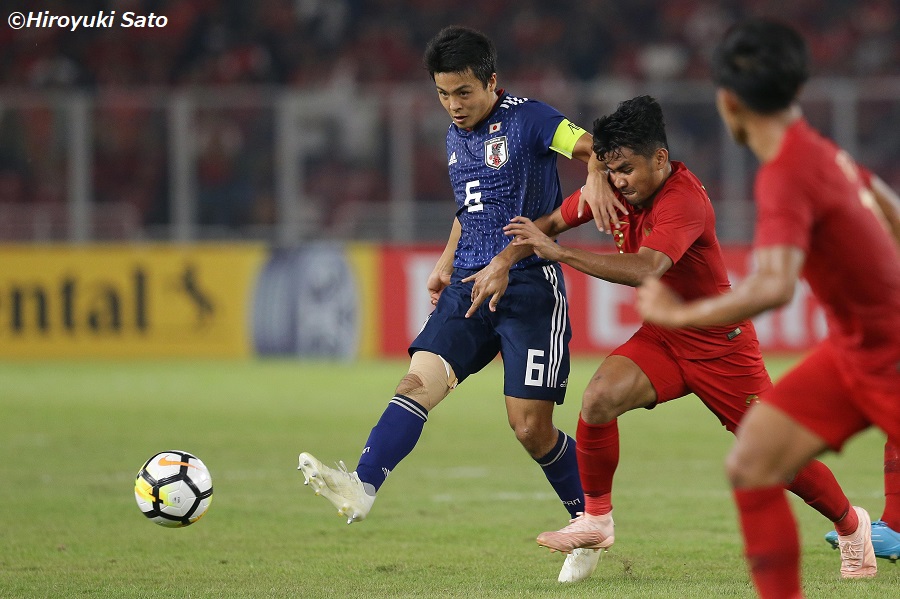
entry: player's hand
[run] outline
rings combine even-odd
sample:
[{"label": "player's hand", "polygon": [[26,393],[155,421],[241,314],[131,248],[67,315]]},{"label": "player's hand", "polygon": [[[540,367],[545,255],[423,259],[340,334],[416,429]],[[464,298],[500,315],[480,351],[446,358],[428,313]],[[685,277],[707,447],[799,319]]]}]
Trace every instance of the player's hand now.
[{"label": "player's hand", "polygon": [[448,272],[439,267],[436,267],[429,276],[427,280],[427,289],[429,293],[430,299],[433,306],[437,304],[440,296],[443,289],[450,285],[451,281],[451,272]]},{"label": "player's hand", "polygon": [[529,219],[523,216],[516,216],[504,228],[504,234],[511,236],[515,236],[511,244],[519,246],[526,245],[531,247],[535,254],[542,258],[553,261],[558,261],[561,255],[561,250],[558,244],[544,233]]},{"label": "player's hand", "polygon": [[617,198],[606,176],[593,176],[588,178],[579,199],[578,210],[578,217],[583,216],[585,204],[589,206],[594,218],[597,228],[600,232],[612,234],[614,229],[618,229],[620,225],[619,214],[628,215],[627,206]]},{"label": "player's hand", "polygon": [[471,317],[486,299],[490,297],[489,308],[491,312],[495,312],[499,301],[505,293],[508,286],[510,265],[496,256],[489,264],[475,274],[465,278],[462,282],[474,281],[471,297],[472,303],[465,316],[467,318]]},{"label": "player's hand", "polygon": [[673,328],[685,326],[681,316],[683,301],[677,294],[655,277],[647,277],[637,291],[637,310],[644,322],[649,322]]}]

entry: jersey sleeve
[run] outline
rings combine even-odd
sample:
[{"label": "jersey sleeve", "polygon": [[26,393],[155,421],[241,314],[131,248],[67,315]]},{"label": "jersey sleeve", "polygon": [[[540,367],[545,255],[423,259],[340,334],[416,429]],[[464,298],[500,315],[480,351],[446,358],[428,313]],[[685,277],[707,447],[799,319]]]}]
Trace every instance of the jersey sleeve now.
[{"label": "jersey sleeve", "polygon": [[562,216],[567,225],[573,228],[585,223],[590,222],[593,218],[591,207],[587,204],[584,205],[584,211],[581,217],[578,216],[578,205],[581,194],[581,190],[579,190],[565,198],[560,208]]},{"label": "jersey sleeve", "polygon": [[790,172],[775,165],[766,165],[759,170],[755,181],[754,194],[756,202],[757,218],[754,242],[755,247],[789,246],[797,247],[808,253],[813,219],[812,207],[805,190],[797,188],[797,178],[792,176]]},{"label": "jersey sleeve", "polygon": [[[589,204],[585,203],[583,209],[583,213],[581,217],[578,216],[578,205],[581,195],[580,189],[563,200],[561,207],[561,215],[566,223],[573,228],[593,220],[593,215],[592,210]],[[624,199],[615,189],[614,192],[620,201],[624,201]],[[616,208],[619,219],[625,216]]]},{"label": "jersey sleeve", "polygon": [[531,100],[519,106],[519,118],[526,135],[535,145],[535,150],[544,154],[551,150],[560,125],[567,119],[554,108],[542,102]]},{"label": "jersey sleeve", "polygon": [[706,204],[708,200],[697,195],[676,190],[672,190],[658,199],[654,211],[655,215],[653,227],[649,234],[645,236],[641,246],[666,254],[675,264],[703,233],[706,223]]}]

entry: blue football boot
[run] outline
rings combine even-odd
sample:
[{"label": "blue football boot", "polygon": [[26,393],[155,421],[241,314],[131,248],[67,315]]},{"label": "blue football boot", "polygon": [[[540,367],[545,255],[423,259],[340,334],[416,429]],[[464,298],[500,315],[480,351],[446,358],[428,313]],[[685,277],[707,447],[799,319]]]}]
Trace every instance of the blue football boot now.
[{"label": "blue football boot", "polygon": [[[872,542],[876,557],[889,560],[894,563],[900,558],[900,533],[889,528],[885,522],[880,520],[871,523],[872,538]],[[838,549],[838,536],[836,531],[833,530],[825,535],[825,539],[833,548]]]}]

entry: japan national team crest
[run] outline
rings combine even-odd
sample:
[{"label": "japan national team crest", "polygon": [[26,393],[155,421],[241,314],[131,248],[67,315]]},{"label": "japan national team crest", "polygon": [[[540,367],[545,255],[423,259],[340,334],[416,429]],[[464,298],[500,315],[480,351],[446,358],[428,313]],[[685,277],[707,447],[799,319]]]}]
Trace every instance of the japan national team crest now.
[{"label": "japan national team crest", "polygon": [[508,160],[509,156],[506,136],[502,136],[484,142],[485,152],[485,164],[494,169],[500,169]]}]

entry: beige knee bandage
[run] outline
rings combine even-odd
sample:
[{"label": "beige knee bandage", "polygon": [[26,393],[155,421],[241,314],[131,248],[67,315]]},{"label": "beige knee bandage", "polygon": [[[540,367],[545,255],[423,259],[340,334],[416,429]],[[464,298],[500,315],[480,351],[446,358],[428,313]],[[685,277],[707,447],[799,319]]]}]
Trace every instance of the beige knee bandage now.
[{"label": "beige knee bandage", "polygon": [[[430,352],[418,351],[412,356],[408,372],[397,391],[410,396],[429,410],[438,404],[457,384],[457,378],[448,362],[438,355]],[[401,390],[406,382],[412,388]]]}]

